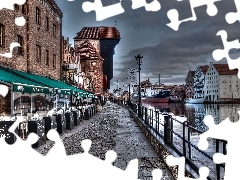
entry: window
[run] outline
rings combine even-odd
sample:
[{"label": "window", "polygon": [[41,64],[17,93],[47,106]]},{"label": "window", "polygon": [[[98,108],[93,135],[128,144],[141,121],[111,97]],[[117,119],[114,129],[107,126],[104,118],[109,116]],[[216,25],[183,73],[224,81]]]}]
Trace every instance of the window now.
[{"label": "window", "polygon": [[0,47],[4,47],[5,43],[5,26],[1,24],[0,25]]},{"label": "window", "polygon": [[56,68],[56,55],[54,53],[53,58],[53,68]]},{"label": "window", "polygon": [[19,35],[17,35],[17,42],[21,45],[19,46],[22,46],[17,48],[17,52],[19,55],[23,55],[23,37]]},{"label": "window", "polygon": [[56,26],[57,25],[53,24],[53,36],[56,37]]},{"label": "window", "polygon": [[19,5],[17,4],[15,4],[14,7],[17,12],[19,9]]},{"label": "window", "polygon": [[46,17],[46,31],[49,31],[49,19],[50,18]]},{"label": "window", "polygon": [[22,14],[26,14],[26,10],[27,10],[26,4],[25,4],[23,5],[22,6]]},{"label": "window", "polygon": [[36,8],[36,23],[40,24],[40,18],[41,20],[40,15],[40,10],[37,6]]},{"label": "window", "polygon": [[49,52],[50,51],[46,50],[46,55],[45,59],[46,57],[45,62],[48,67],[49,65]]},{"label": "window", "polygon": [[37,45],[36,46],[36,61],[40,63],[41,61],[41,46]]}]

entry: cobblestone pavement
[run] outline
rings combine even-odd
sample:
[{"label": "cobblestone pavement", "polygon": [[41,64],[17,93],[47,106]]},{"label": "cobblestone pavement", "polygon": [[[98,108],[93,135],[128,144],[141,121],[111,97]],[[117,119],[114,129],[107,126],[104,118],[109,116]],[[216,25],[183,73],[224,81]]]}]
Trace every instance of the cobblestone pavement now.
[{"label": "cobblestone pavement", "polygon": [[[117,158],[113,165],[124,170],[127,168],[127,163],[133,159],[138,158],[139,162],[139,179],[146,180],[151,180],[152,178],[151,174],[152,170],[158,168],[163,171],[163,175],[162,180],[172,180],[173,178],[170,172],[164,162],[158,156],[138,126],[130,115],[128,110],[111,102],[107,102],[103,108],[102,112],[95,115],[89,120],[85,120],[81,122],[79,126],[74,127],[74,129],[60,136],[63,142],[66,149],[67,155],[75,154],[84,152],[81,146],[81,141],[85,139],[92,139],[92,145],[89,153],[101,159],[105,159],[105,153],[109,150],[114,150],[117,154]],[[49,149],[54,146],[54,142],[48,140],[46,144],[36,149],[39,152],[44,155],[46,155]]]}]

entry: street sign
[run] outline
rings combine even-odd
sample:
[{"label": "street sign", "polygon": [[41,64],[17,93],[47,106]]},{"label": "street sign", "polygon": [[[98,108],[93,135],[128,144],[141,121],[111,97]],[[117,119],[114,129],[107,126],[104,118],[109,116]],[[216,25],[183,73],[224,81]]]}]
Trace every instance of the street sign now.
[{"label": "street sign", "polygon": [[137,85],[138,84],[138,80],[137,75],[138,77],[137,68],[129,68],[128,71],[128,83],[131,85]]}]

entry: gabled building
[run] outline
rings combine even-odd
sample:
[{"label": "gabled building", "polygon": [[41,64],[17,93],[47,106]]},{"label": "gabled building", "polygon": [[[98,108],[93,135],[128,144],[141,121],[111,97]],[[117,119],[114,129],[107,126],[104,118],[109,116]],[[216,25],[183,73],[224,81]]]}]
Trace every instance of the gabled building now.
[{"label": "gabled building", "polygon": [[87,40],[95,49],[98,54],[104,59],[102,70],[103,70],[103,79],[108,82],[103,82],[103,90],[105,91],[110,88],[110,81],[113,77],[113,56],[115,53],[114,49],[117,44],[119,43],[120,39],[120,32],[114,27],[105,27],[102,26],[98,27],[83,27],[81,31],[77,33],[77,35],[74,39],[74,48],[76,49],[80,47],[82,43],[83,43]]},{"label": "gabled building", "polygon": [[208,65],[204,65],[206,66],[198,66],[195,72],[194,79],[194,98],[204,98],[204,91],[205,79],[205,75],[208,69]]},{"label": "gabled building", "polygon": [[229,69],[228,64],[215,64],[211,63],[206,73],[205,90],[204,96],[207,101],[227,101],[240,100],[240,81],[237,76],[238,71],[237,69],[231,70]]},{"label": "gabled building", "polygon": [[187,99],[195,97],[194,96],[194,79],[195,71],[191,71],[189,70],[188,74],[185,80],[186,84],[185,89],[185,94]]},{"label": "gabled building", "polygon": [[79,72],[84,72],[83,87],[92,91],[96,94],[102,94],[103,92],[103,64],[104,60],[99,54],[97,50],[91,43],[89,40],[84,40],[75,50],[75,52],[76,58],[80,59],[80,63],[81,71]]}]

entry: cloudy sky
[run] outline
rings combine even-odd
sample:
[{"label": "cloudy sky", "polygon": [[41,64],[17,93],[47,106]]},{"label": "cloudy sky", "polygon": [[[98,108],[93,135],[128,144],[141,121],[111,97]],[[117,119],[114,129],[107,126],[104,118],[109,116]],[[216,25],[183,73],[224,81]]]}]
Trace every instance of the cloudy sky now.
[{"label": "cloudy sky", "polygon": [[[181,24],[178,31],[175,31],[166,25],[170,22],[167,16],[167,12],[171,9],[176,8],[179,12],[179,20],[188,18],[192,16],[189,1],[183,0],[181,3],[176,0],[159,0],[162,9],[157,12],[147,12],[144,7],[134,10],[131,8],[132,0],[122,0],[121,4],[125,11],[123,14],[112,17],[102,21],[96,21],[95,11],[87,13],[82,10],[82,0],[77,0],[70,2],[66,0],[55,0],[64,14],[63,23],[63,35],[70,38],[71,43],[73,44],[73,39],[76,35],[83,27],[106,26],[114,26],[120,31],[121,37],[120,43],[115,47],[114,64],[114,78],[111,83],[112,85],[111,89],[116,88],[116,81],[123,82],[127,82],[127,68],[137,68],[135,56],[139,54],[143,56],[143,61],[141,75],[142,81],[148,78],[154,83],[158,82],[158,77],[161,73],[161,82],[167,84],[184,84],[186,76],[189,70],[195,70],[198,65],[206,65],[212,62],[216,62],[212,57],[212,52],[216,49],[222,49],[223,45],[220,36],[216,36],[216,33],[221,30],[226,30],[228,34],[228,41],[239,39],[240,33],[240,26],[239,22],[230,25],[226,22],[225,15],[229,12],[236,12],[236,8],[233,0],[224,0],[215,3],[219,11],[216,16],[210,17],[206,12],[206,6],[199,7],[195,9],[197,17],[197,21],[191,21]],[[110,5],[121,1],[119,0],[102,0],[103,5]],[[230,57],[234,58],[239,57],[238,49],[230,52]],[[226,63],[225,59],[217,63]],[[145,0],[149,3],[153,0]],[[88,0],[92,2],[95,0]]]}]

